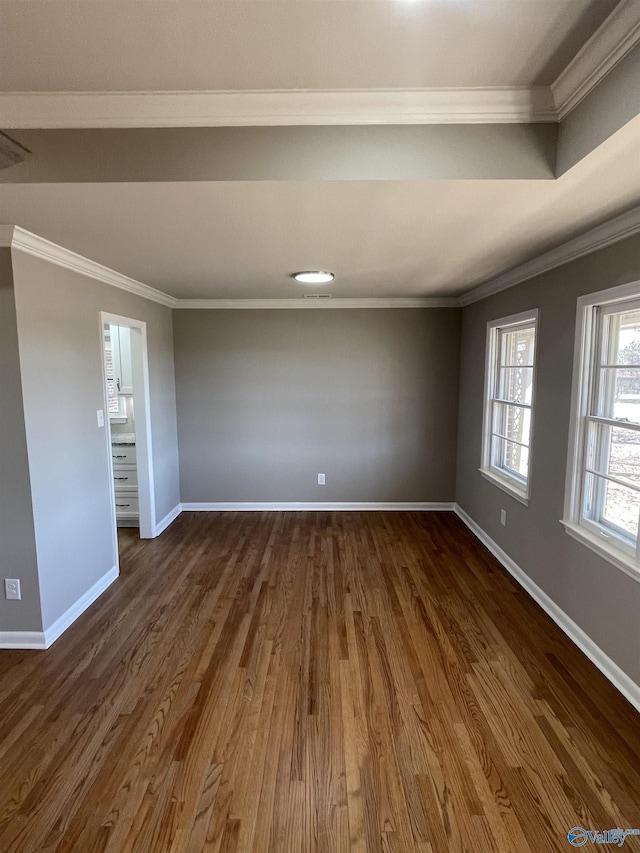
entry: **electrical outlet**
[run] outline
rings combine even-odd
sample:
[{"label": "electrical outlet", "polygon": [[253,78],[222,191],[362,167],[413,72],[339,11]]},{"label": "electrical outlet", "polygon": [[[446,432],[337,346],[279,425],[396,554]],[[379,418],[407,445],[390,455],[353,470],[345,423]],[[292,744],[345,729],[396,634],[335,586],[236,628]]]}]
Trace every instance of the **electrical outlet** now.
[{"label": "electrical outlet", "polygon": [[506,526],[507,524],[507,516],[506,511],[505,509],[501,509],[500,516],[500,521],[502,526]]},{"label": "electrical outlet", "polygon": [[323,473],[318,473],[317,479],[318,485],[325,485],[325,474]]},{"label": "electrical outlet", "polygon": [[6,599],[11,600],[21,600],[21,594],[20,579],[5,579],[5,593]]}]

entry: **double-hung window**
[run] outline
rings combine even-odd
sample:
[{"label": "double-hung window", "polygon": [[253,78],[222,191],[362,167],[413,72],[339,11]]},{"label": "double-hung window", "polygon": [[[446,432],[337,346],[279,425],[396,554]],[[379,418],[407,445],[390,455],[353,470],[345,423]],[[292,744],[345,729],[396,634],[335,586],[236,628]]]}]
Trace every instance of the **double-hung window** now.
[{"label": "double-hung window", "polygon": [[639,522],[640,516],[640,285],[636,284],[579,299],[573,397],[573,423],[570,437],[564,522],[569,532],[634,576],[640,577]]},{"label": "double-hung window", "polygon": [[530,483],[531,444],[533,423],[537,312],[534,310],[488,323],[485,389],[484,422],[481,473],[522,502],[528,502]]}]

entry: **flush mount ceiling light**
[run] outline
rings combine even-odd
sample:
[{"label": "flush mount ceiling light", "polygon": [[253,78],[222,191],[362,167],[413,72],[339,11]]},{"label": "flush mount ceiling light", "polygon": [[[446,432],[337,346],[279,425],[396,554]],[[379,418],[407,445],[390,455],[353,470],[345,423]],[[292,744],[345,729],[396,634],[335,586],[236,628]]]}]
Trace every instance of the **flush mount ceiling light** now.
[{"label": "flush mount ceiling light", "polygon": [[334,273],[323,271],[301,271],[293,274],[293,277],[296,281],[307,284],[325,284],[334,281]]}]

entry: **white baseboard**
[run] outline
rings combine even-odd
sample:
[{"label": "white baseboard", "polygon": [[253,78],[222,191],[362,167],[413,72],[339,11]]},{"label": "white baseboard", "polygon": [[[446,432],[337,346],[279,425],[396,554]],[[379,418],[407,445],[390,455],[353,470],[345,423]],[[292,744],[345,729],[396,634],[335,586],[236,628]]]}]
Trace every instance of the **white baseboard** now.
[{"label": "white baseboard", "polygon": [[181,513],[183,508],[181,504],[177,504],[161,521],[156,524],[154,532],[154,538],[160,535],[177,517]]},{"label": "white baseboard", "polygon": [[16,631],[0,631],[0,649],[47,649],[45,635],[43,632]]},{"label": "white baseboard", "polygon": [[456,503],[454,509],[455,513],[550,617],[636,709],[640,712],[640,686],[629,677],[553,600],[512,560],[509,555]]},{"label": "white baseboard", "polygon": [[418,502],[391,502],[387,503],[367,502],[269,502],[265,503],[243,502],[218,502],[208,503],[181,503],[182,511],[241,511],[245,512],[258,511],[454,511],[454,503]]},{"label": "white baseboard", "polygon": [[45,648],[49,648],[76,619],[111,585],[117,578],[119,574],[119,569],[115,566],[104,575],[79,599],[48,628],[44,630]]}]

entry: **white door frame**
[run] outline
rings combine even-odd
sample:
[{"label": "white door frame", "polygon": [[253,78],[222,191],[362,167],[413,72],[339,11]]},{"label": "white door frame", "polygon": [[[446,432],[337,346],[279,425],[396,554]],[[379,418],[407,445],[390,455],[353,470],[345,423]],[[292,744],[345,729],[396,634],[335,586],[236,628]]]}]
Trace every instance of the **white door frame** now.
[{"label": "white door frame", "polygon": [[[133,379],[133,397],[135,416],[137,473],[138,479],[139,514],[140,538],[154,538],[156,534],[156,516],[150,411],[150,393],[147,336],[147,326],[144,321],[100,311],[100,344],[104,351],[104,326],[110,324],[128,327],[131,331],[131,348]],[[113,466],[111,440],[111,426],[109,420],[106,378],[106,374],[103,366],[103,392],[105,404],[105,419],[110,481],[113,485]],[[118,552],[115,501],[112,501],[112,520],[116,559]]]}]

